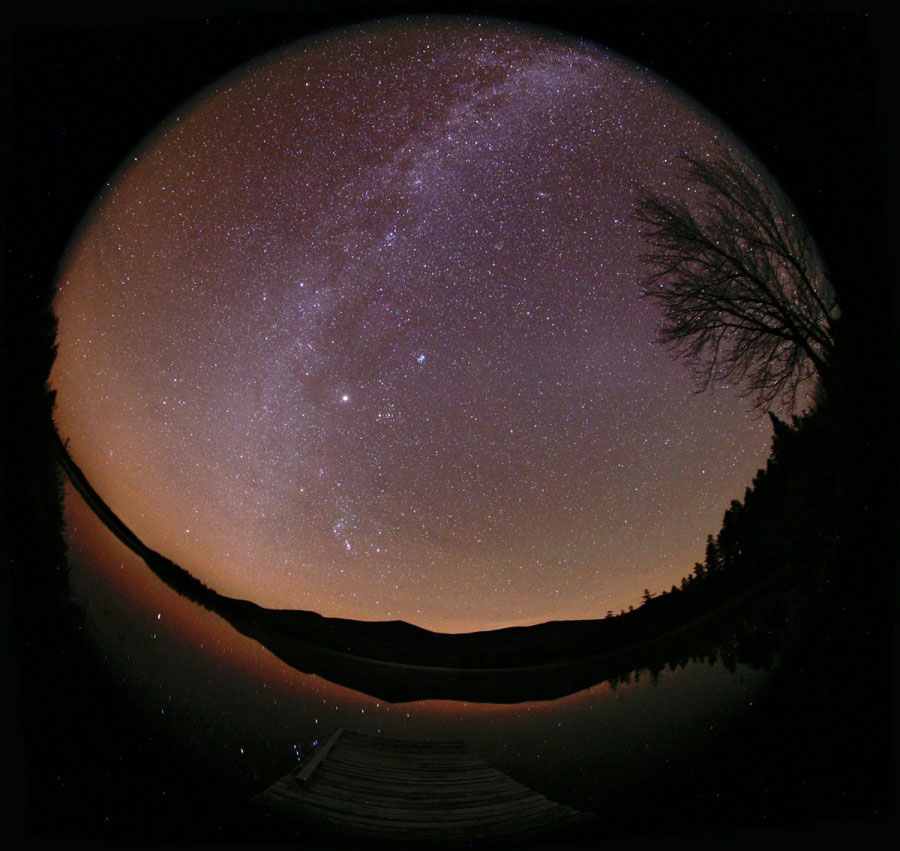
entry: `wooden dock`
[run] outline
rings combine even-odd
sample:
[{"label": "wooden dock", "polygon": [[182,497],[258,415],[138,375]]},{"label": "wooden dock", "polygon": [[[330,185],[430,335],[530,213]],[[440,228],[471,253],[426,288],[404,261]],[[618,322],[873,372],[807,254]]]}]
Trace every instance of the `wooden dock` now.
[{"label": "wooden dock", "polygon": [[499,771],[468,750],[463,742],[406,741],[365,735],[338,729],[297,772],[288,774],[253,799],[267,809],[296,815],[321,832],[346,838],[395,844],[401,842],[456,845],[488,841],[544,841],[568,837],[596,817],[551,801]]}]

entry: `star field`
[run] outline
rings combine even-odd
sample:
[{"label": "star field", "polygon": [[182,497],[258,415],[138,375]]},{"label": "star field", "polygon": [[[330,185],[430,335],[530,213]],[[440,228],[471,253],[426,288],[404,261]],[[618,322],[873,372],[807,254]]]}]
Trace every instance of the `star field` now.
[{"label": "star field", "polygon": [[59,352],[51,381],[58,392],[57,422],[74,458],[106,501],[141,538],[216,590],[266,605],[368,619],[400,618],[434,629],[457,631],[569,617],[599,617],[638,601],[643,588],[665,589],[689,572],[731,499],[739,497],[768,452],[768,423],[751,419],[735,391],[693,395],[690,375],[653,341],[658,316],[650,302],[638,300],[642,245],[629,215],[640,187],[674,193],[673,160],[685,147],[701,151],[727,132],[682,95],[640,69],[591,45],[497,22],[436,18],[356,27],[290,46],[218,82],[175,113],[108,181],[61,267],[58,292]]}]

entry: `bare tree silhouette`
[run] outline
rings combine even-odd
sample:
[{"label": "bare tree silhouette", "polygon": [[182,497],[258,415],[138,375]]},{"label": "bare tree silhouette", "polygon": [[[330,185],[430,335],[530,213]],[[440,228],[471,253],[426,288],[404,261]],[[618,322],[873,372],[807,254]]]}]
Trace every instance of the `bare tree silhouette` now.
[{"label": "bare tree silhouette", "polygon": [[835,346],[835,332],[840,314],[828,276],[811,237],[784,194],[773,183],[724,146],[705,156],[686,153],[681,157],[678,178],[696,203],[646,192],[639,198],[634,214],[651,249],[641,257],[652,270],[641,283],[642,295],[659,303],[664,311],[658,341],[669,345],[676,356],[692,365],[700,393],[716,381],[740,384],[753,409],[762,412],[774,406],[793,410],[799,390],[811,379],[827,380],[827,368]]}]

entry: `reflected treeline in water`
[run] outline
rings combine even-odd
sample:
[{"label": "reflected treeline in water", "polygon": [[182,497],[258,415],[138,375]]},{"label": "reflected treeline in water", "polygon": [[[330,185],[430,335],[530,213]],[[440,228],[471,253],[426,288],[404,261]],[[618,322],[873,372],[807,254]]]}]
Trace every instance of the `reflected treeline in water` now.
[{"label": "reflected treeline in water", "polygon": [[732,502],[719,535],[708,540],[706,561],[678,586],[655,597],[647,590],[644,604],[635,610],[597,620],[565,621],[456,635],[435,633],[403,622],[363,622],[322,616],[314,612],[270,609],[217,593],[165,557],[143,545],[94,490],[56,435],[55,450],[72,482],[101,520],[173,590],[223,617],[239,632],[257,641],[292,667],[392,703],[437,698],[499,703],[555,699],[606,681],[615,684],[629,682],[634,672],[648,671],[654,681],[664,669],[674,670],[690,661],[720,659],[733,670],[739,662],[757,668],[770,665],[784,642],[805,620],[818,597],[816,588],[833,565],[837,528],[830,525],[828,535],[816,530],[816,546],[801,542],[808,508],[797,489],[823,490],[810,474],[823,466],[809,463],[809,448],[824,434],[813,425],[820,420],[812,415],[789,426],[773,416],[775,435],[772,456],[766,469],[759,472],[742,503]]},{"label": "reflected treeline in water", "polygon": [[[9,264],[3,314],[3,482],[5,509],[5,564],[11,595],[1,594],[0,599],[10,601],[10,611],[6,615],[15,635],[11,675],[11,717],[16,718],[16,698],[20,699],[21,732],[14,729],[12,758],[13,793],[27,797],[19,811],[67,825],[74,821],[76,806],[62,786],[72,779],[85,754],[72,731],[92,728],[89,707],[70,698],[86,685],[95,686],[103,675],[86,646],[83,614],[70,597],[62,499],[62,475],[50,446],[55,395],[46,385],[56,352],[56,319],[50,307],[49,289],[35,285],[34,274],[27,276]],[[15,765],[19,743],[24,746],[23,765]],[[93,718],[103,721],[102,708]]]},{"label": "reflected treeline in water", "polygon": [[[770,665],[776,653],[810,621],[825,602],[825,589],[839,578],[838,569],[846,546],[852,494],[859,493],[852,480],[860,474],[857,444],[840,433],[843,416],[831,399],[823,400],[818,408],[788,423],[770,413],[774,431],[772,451],[765,468],[757,472],[742,501],[734,500],[726,511],[719,534],[708,536],[705,557],[680,584],[656,596],[646,590],[643,605],[635,613],[658,631],[673,630],[663,654],[652,664],[642,666],[655,678],[664,667],[683,666],[688,660],[713,662],[719,657],[732,671],[737,662],[757,667]],[[695,628],[678,632],[678,625],[697,621]]]}]

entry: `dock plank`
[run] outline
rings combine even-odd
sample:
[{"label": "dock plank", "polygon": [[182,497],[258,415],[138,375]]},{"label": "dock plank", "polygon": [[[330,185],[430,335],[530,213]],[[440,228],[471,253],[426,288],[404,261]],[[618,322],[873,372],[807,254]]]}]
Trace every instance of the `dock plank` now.
[{"label": "dock plank", "polygon": [[494,786],[477,789],[431,788],[425,789],[385,786],[375,790],[363,784],[336,780],[329,783],[327,787],[331,794],[357,800],[383,801],[387,806],[391,801],[414,802],[420,807],[442,806],[446,807],[466,805],[470,801],[483,799],[485,792],[490,792],[491,801],[511,801],[531,798],[538,794],[525,787],[506,789],[499,789]]},{"label": "dock plank", "polygon": [[498,795],[486,796],[462,796],[450,797],[437,794],[427,798],[414,798],[401,796],[394,794],[362,793],[358,790],[349,790],[344,787],[332,785],[325,786],[319,785],[314,789],[304,790],[299,794],[305,799],[313,795],[326,796],[337,801],[345,801],[352,805],[376,806],[385,809],[413,809],[420,812],[427,812],[437,809],[445,811],[458,810],[470,811],[490,807],[498,811],[550,806],[554,804],[534,791],[527,794],[516,793],[512,796],[507,796],[498,791]]},{"label": "dock plank", "polygon": [[524,842],[588,824],[595,816],[552,801],[495,768],[458,741],[446,742],[389,739],[338,729],[299,770],[280,779],[253,799],[260,805],[304,818],[329,832],[358,838],[397,841],[426,841],[444,845],[480,838],[512,839]]}]

